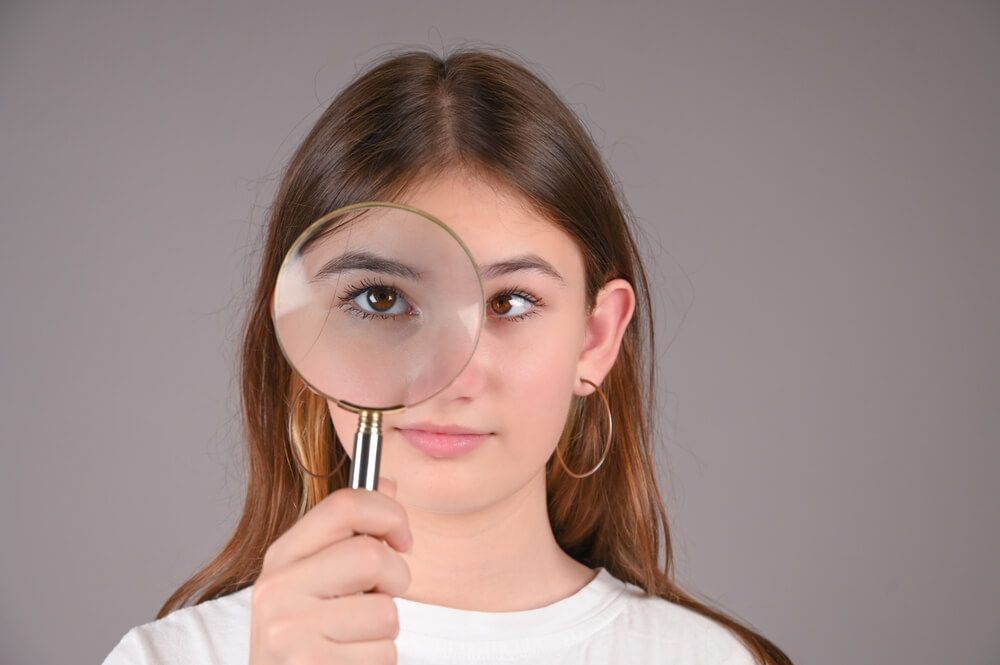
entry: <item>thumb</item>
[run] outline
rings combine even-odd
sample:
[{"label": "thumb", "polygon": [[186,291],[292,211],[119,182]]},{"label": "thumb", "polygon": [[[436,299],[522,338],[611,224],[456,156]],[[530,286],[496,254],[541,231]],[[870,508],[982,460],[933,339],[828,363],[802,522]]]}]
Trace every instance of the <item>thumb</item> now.
[{"label": "thumb", "polygon": [[394,498],[396,494],[397,486],[395,479],[387,477],[380,476],[377,491],[386,495],[392,498]]}]

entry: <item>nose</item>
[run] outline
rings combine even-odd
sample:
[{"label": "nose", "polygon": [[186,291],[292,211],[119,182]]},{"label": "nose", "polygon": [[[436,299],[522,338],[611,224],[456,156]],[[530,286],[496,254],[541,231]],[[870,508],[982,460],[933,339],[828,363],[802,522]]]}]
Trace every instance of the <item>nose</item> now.
[{"label": "nose", "polygon": [[467,363],[458,374],[438,396],[442,400],[470,400],[482,394],[488,383],[488,368],[491,364],[491,353],[487,336],[483,334],[473,354]]}]

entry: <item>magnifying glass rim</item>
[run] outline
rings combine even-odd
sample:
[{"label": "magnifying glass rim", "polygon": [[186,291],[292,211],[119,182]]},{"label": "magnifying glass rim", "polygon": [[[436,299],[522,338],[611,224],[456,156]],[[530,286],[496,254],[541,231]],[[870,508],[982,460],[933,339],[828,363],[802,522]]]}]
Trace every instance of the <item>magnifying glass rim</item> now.
[{"label": "magnifying glass rim", "polygon": [[[403,204],[383,201],[370,201],[344,206],[328,213],[319,218],[302,231],[283,257],[271,294],[269,309],[277,343],[288,364],[299,377],[311,390],[348,411],[357,412],[365,411],[396,412],[422,403],[434,397],[453,383],[471,361],[479,342],[485,321],[485,289],[478,265],[470,250],[464,242],[450,227],[433,215],[423,210]],[[479,321],[469,356],[453,377],[437,390],[422,399],[412,403],[382,407],[368,407],[354,404],[328,394],[306,379],[297,368],[283,345],[278,329],[277,317],[275,311],[276,297],[286,267],[304,243],[312,239],[313,233],[316,229],[335,217],[359,210],[371,208],[384,208],[400,210],[416,214],[437,225],[456,241],[471,263],[479,289]]]}]

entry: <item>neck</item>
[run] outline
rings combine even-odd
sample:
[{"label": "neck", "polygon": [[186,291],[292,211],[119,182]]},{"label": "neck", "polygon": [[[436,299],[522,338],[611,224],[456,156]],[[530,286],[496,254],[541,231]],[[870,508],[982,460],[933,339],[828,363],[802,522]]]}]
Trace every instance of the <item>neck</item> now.
[{"label": "neck", "polygon": [[515,611],[542,607],[572,595],[593,579],[593,571],[572,559],[559,546],[553,534],[547,511],[544,476],[540,476],[516,494],[499,503],[474,512],[458,514],[443,514],[406,506],[414,541],[413,549],[406,557],[411,573],[412,583],[404,597],[410,600],[461,609],[484,611]]}]

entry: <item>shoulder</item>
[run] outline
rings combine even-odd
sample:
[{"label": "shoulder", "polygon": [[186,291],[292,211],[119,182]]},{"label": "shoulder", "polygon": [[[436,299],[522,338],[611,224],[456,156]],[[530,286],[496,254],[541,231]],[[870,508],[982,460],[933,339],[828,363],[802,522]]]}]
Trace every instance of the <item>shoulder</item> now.
[{"label": "shoulder", "polygon": [[161,619],[137,627],[128,632],[104,661],[104,665],[172,665],[184,663],[201,663],[215,665],[246,664],[249,653],[250,588],[220,598],[178,610]]},{"label": "shoulder", "polygon": [[657,596],[648,595],[639,588],[611,577],[611,583],[617,587],[621,612],[617,615],[615,631],[620,633],[622,637],[644,645],[644,650],[651,660],[646,662],[679,662],[712,665],[753,665],[755,661],[751,653],[737,636],[724,626],[701,614]]}]

